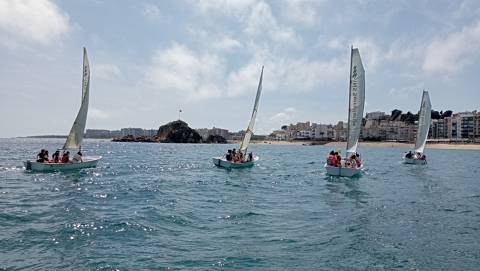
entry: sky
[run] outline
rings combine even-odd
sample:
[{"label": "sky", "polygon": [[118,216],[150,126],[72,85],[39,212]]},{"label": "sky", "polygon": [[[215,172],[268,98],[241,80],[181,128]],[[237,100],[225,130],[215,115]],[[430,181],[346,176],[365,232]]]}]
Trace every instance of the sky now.
[{"label": "sky", "polygon": [[426,1],[306,0],[201,0],[151,1],[93,0],[71,1],[37,0],[0,0],[0,137],[9,137],[48,134],[67,134],[79,109],[81,97],[82,47],[87,47],[91,69],[90,98],[87,129],[118,129],[124,127],[157,128],[167,122],[178,119],[178,110],[182,109],[181,118],[194,128],[222,127],[235,132],[245,128],[250,117],[262,65],[265,66],[262,94],[255,129],[256,134],[266,134],[282,125],[302,121],[333,123],[347,119],[348,89],[350,46],[359,48],[366,74],[366,99],[365,112],[400,110],[417,112],[423,88],[429,91],[433,109],[463,111],[480,109],[480,2],[476,0],[453,1],[445,0]]}]

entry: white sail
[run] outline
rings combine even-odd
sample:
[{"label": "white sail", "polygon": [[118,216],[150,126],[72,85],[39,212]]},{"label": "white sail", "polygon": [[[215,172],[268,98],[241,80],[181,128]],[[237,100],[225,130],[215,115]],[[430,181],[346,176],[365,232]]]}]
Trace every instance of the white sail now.
[{"label": "white sail", "polygon": [[365,97],[365,72],[358,49],[351,48],[351,61],[350,78],[349,101],[348,131],[347,138],[347,154],[356,152],[359,137],[362,126]]},{"label": "white sail", "polygon": [[263,71],[264,67],[262,65],[262,69],[259,83],[257,91],[256,97],[252,114],[249,124],[245,132],[245,134],[242,142],[240,146],[240,150],[241,152],[245,152],[247,148],[250,141],[250,139],[252,135],[256,117],[258,109],[260,96],[261,94],[262,89]]},{"label": "white sail", "polygon": [[90,69],[87,54],[86,48],[84,48],[83,63],[82,91],[81,106],[76,118],[71,129],[67,139],[64,145],[63,149],[79,149],[81,146],[83,140],[87,117],[88,110],[89,96]]},{"label": "white sail", "polygon": [[419,115],[418,125],[416,137],[415,148],[415,152],[423,153],[426,143],[431,122],[431,104],[428,92],[427,91],[423,91],[422,99],[421,104]]}]

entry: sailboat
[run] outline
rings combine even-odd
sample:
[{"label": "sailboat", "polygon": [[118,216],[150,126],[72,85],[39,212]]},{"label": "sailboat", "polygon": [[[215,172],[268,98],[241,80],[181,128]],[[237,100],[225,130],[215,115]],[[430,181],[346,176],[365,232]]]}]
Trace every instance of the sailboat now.
[{"label": "sailboat", "polygon": [[[363,167],[357,154],[357,150],[360,133],[362,127],[365,98],[365,73],[358,48],[351,47],[351,54],[350,76],[349,95],[348,124],[346,157],[341,159],[340,163],[333,165],[327,162],[325,166],[328,175],[350,177],[357,176],[361,174]],[[355,155],[356,159],[355,160],[351,160],[352,155]]]},{"label": "sailboat", "polygon": [[[80,152],[82,143],[84,136],[84,132],[86,124],[88,110],[89,98],[90,70],[86,48],[83,48],[83,66],[82,89],[82,96],[81,105],[78,113],[65,143],[61,150],[65,151],[70,150],[77,150]],[[39,171],[53,171],[72,170],[93,167],[95,167],[102,156],[82,156],[81,161],[75,162],[61,163],[39,162],[28,160],[24,163],[26,170]]]},{"label": "sailboat", "polygon": [[240,152],[241,158],[239,161],[234,162],[233,159],[229,159],[229,154],[225,155],[221,157],[213,157],[213,163],[218,166],[230,169],[231,168],[242,168],[254,166],[254,162],[258,161],[259,157],[251,153],[247,155],[247,151],[250,140],[253,133],[253,129],[258,109],[261,92],[262,91],[263,71],[264,67],[262,66],[260,78],[253,109],[251,117],[247,128],[239,149],[238,152]]},{"label": "sailboat", "polygon": [[404,159],[404,163],[409,164],[426,164],[427,162],[426,157],[423,152],[425,147],[431,122],[431,104],[428,92],[424,90],[423,93],[422,98],[419,115],[418,126],[416,135],[415,148],[413,154],[411,151],[405,154]]}]

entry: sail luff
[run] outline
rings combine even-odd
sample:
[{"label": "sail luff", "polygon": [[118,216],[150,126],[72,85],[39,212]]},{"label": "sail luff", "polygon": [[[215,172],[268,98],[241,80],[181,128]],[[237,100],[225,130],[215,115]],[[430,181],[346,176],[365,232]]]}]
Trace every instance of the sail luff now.
[{"label": "sail luff", "polygon": [[259,104],[259,101],[262,89],[263,74],[264,66],[262,66],[262,69],[258,87],[257,90],[256,96],[252,113],[250,121],[245,133],[244,137],[240,146],[240,150],[241,152],[245,152],[248,147],[249,142],[252,135]]},{"label": "sail luff", "polygon": [[428,92],[423,90],[422,98],[419,115],[418,125],[416,137],[415,148],[415,152],[423,153],[426,143],[431,122],[431,104]]},{"label": "sail luff", "polygon": [[351,108],[351,93],[352,79],[352,75],[353,57],[353,44],[351,47],[351,56],[349,80],[349,94],[348,111],[347,130],[347,151],[349,148],[348,144],[350,137],[350,126]]},{"label": "sail luff", "polygon": [[351,60],[350,82],[349,95],[349,110],[348,123],[347,146],[347,153],[355,153],[358,145],[358,141],[360,133],[362,127],[364,106],[365,98],[365,73],[359,52],[358,48],[354,49],[352,47]]},{"label": "sail luff", "polygon": [[76,149],[80,148],[83,140],[88,110],[89,98],[90,69],[89,64],[86,48],[82,48],[84,49],[83,60],[82,85],[82,94],[81,105],[78,113],[65,143],[63,149]]}]

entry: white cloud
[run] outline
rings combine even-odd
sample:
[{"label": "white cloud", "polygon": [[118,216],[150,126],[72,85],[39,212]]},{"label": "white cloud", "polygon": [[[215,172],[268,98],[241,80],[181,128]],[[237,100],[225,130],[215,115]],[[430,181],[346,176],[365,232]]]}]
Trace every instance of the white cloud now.
[{"label": "white cloud", "polygon": [[224,13],[223,15],[240,17],[244,15],[244,14],[250,7],[256,3],[256,0],[207,0],[209,1],[201,0],[192,0],[191,2],[197,6],[201,12],[207,13],[211,11]]},{"label": "white cloud", "polygon": [[341,37],[336,37],[329,40],[324,44],[326,48],[334,50],[345,50],[352,46],[359,49],[364,66],[368,73],[373,74],[380,70],[378,69],[387,63],[396,62],[401,62],[403,66],[413,65],[418,66],[421,58],[425,50],[425,46],[419,41],[416,42],[412,41],[407,42],[403,40],[395,40],[383,48],[371,39],[366,38],[355,38],[351,40]]},{"label": "white cloud", "polygon": [[170,48],[158,50],[153,57],[151,66],[146,75],[148,81],[157,89],[161,91],[170,92],[174,91],[178,93],[187,100],[199,100],[208,98],[221,96],[221,90],[218,86],[218,82],[222,79],[224,69],[222,61],[218,56],[209,53],[201,54],[197,53],[182,45],[174,43]]},{"label": "white cloud", "polygon": [[422,90],[425,89],[425,84],[422,82],[415,84],[411,85],[403,86],[399,88],[390,88],[388,93],[391,96],[395,99],[401,99],[418,98],[419,101],[420,99]]},{"label": "white cloud", "polygon": [[285,112],[293,113],[297,111],[296,110],[294,107],[289,107],[285,109]]},{"label": "white cloud", "polygon": [[23,40],[47,45],[52,43],[69,32],[70,28],[68,15],[61,11],[56,4],[48,0],[2,0],[0,3],[0,33],[3,32],[2,38],[9,39],[12,37]]},{"label": "white cloud", "polygon": [[289,123],[292,123],[296,117],[296,109],[293,107],[289,107],[277,113],[269,117],[269,118],[259,122],[259,130],[260,130],[264,133],[269,133],[274,130],[278,129],[283,125],[285,125]]},{"label": "white cloud", "polygon": [[378,67],[382,64],[385,59],[385,54],[379,46],[373,41],[369,39],[357,38],[350,40],[341,37],[337,37],[330,40],[326,43],[326,47],[330,49],[339,50],[344,50],[352,46],[359,49],[361,56],[363,62],[366,70],[370,72],[375,72]]},{"label": "white cloud", "polygon": [[236,71],[230,73],[228,79],[228,90],[227,95],[232,97],[242,95],[246,93],[255,93],[260,75],[260,67],[265,64],[263,88],[266,92],[275,91],[278,93],[303,93],[319,90],[323,86],[331,84],[347,76],[348,68],[347,58],[339,59],[333,58],[329,60],[314,60],[303,58],[286,57],[286,56],[260,52],[252,57],[249,62]]},{"label": "white cloud", "polygon": [[143,5],[142,10],[143,15],[150,21],[154,21],[159,19],[160,17],[161,19],[161,13],[160,9],[156,5],[148,3]]},{"label": "white cloud", "polygon": [[222,51],[230,51],[236,48],[238,48],[242,47],[241,43],[237,40],[227,36],[224,36],[224,37],[212,43],[212,48]]},{"label": "white cloud", "polygon": [[89,118],[91,118],[93,120],[105,120],[111,118],[111,115],[108,113],[102,110],[95,108],[90,108],[89,113]]},{"label": "white cloud", "polygon": [[109,80],[113,79],[119,76],[120,75],[120,71],[119,67],[113,64],[96,64],[93,68],[93,72],[94,76],[102,79]]},{"label": "white cloud", "polygon": [[277,113],[269,118],[272,121],[276,123],[275,127],[279,125],[276,124],[284,124],[289,122],[292,121],[293,118],[296,112],[296,109],[293,107],[288,107],[281,112]]},{"label": "white cloud", "polygon": [[296,47],[300,47],[302,43],[301,38],[297,35],[293,29],[280,25],[277,20],[273,15],[270,6],[265,2],[261,1],[254,5],[251,9],[250,13],[246,22],[245,32],[251,36],[256,37],[269,37],[272,41],[280,43],[285,43]]},{"label": "white cloud", "polygon": [[288,20],[292,22],[303,26],[310,27],[314,25],[319,16],[318,16],[313,5],[316,2],[307,0],[285,0],[285,4],[281,6],[283,6],[283,16]]},{"label": "white cloud", "polygon": [[423,64],[423,70],[430,73],[452,73],[460,71],[465,66],[478,58],[478,51],[480,48],[480,21],[478,21],[473,24],[465,27],[460,31],[452,33],[444,38],[438,38],[432,41],[428,46],[426,50],[426,55]]},{"label": "white cloud", "polygon": [[197,1],[193,0],[189,2],[193,3],[202,14],[208,18],[221,16],[236,19],[242,28],[244,33],[251,39],[261,40],[266,39],[277,43],[277,46],[287,46],[302,47],[302,40],[292,28],[280,24],[272,12],[270,5],[266,1],[246,0],[217,0],[205,1],[199,0]]}]

